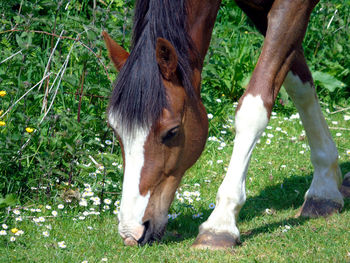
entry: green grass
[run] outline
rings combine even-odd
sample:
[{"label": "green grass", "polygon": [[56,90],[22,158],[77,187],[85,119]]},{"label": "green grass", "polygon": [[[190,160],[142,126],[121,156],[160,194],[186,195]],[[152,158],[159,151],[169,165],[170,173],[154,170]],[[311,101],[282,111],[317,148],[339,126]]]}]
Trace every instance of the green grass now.
[{"label": "green grass", "polygon": [[[199,191],[201,200],[193,198],[191,205],[186,198],[182,204],[178,199],[174,201],[170,213],[182,213],[175,219],[170,219],[163,242],[143,247],[125,247],[118,234],[116,216],[111,212],[114,206],[98,215],[88,215],[82,220],[78,218],[86,209],[94,207],[97,212],[99,207],[89,204],[88,208],[66,203],[64,209],[58,209],[57,205],[62,203],[58,198],[50,204],[52,208],[46,210],[44,201],[28,202],[25,206],[29,208],[40,208],[42,212],[31,212],[20,209],[23,221],[15,223],[13,210],[5,220],[9,228],[6,236],[0,236],[0,262],[81,262],[85,259],[89,262],[101,262],[102,258],[107,258],[109,262],[231,262],[235,261],[254,262],[350,262],[350,203],[347,199],[342,213],[326,218],[310,219],[294,218],[303,201],[303,196],[310,184],[313,170],[309,160],[309,150],[306,139],[302,136],[302,128],[298,119],[284,120],[288,117],[278,113],[269,123],[270,129],[266,129],[266,136],[262,137],[253,154],[247,180],[247,201],[241,212],[238,225],[241,232],[242,245],[227,251],[198,251],[189,249],[198,231],[198,227],[210,214],[209,204],[215,201],[216,192],[227,168],[233,145],[233,130],[231,122],[220,122],[221,116],[214,116],[210,123],[216,123],[217,136],[220,142],[209,141],[201,158],[186,174],[178,193]],[[338,128],[349,128],[349,121],[345,121],[342,113],[332,114],[325,114],[329,125],[336,128],[331,131],[339,149],[340,163],[343,173],[350,171],[350,155],[346,153],[350,148],[349,131]],[[46,222],[36,223],[29,216],[44,216]],[[9,231],[15,227],[25,232],[22,236],[16,236]],[[58,212],[58,217],[48,217],[53,209]],[[67,248],[60,248],[57,244],[64,240]],[[232,115],[234,109],[226,105],[227,113]],[[107,195],[113,202],[121,196]],[[272,134],[271,144],[266,144],[268,134]],[[221,141],[227,143],[222,149],[218,149]],[[43,231],[49,231],[49,237],[44,237]],[[17,237],[14,242],[9,241],[11,236]],[[200,217],[192,218],[200,212]],[[218,159],[224,162],[217,163]]]}]

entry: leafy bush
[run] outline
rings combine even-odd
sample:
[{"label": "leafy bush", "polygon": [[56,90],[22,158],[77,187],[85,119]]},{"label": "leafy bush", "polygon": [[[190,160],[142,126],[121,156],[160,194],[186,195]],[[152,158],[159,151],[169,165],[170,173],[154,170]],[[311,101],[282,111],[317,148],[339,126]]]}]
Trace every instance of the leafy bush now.
[{"label": "leafy bush", "polygon": [[[48,197],[55,197],[58,191],[89,180],[94,182],[96,187],[101,188],[101,181],[108,178],[120,183],[121,179],[121,157],[120,150],[110,130],[107,126],[105,114],[112,83],[115,79],[116,72],[109,61],[101,35],[102,30],[108,31],[112,37],[124,46],[129,46],[132,26],[133,0],[64,0],[56,1],[2,0],[0,4],[0,93],[0,157],[0,204],[13,203],[20,197],[34,198],[46,193]],[[211,135],[219,133],[218,123],[229,114],[234,114],[230,105],[240,97],[258,58],[263,41],[263,37],[259,35],[252,24],[232,1],[224,0],[218,16],[210,49],[207,56],[203,73],[203,98],[209,113],[213,114],[214,118],[211,123]],[[350,0],[339,2],[334,1],[321,1],[313,13],[305,42],[305,53],[312,69],[322,99],[332,103],[346,103],[350,93],[349,50],[348,37],[349,27]]]}]

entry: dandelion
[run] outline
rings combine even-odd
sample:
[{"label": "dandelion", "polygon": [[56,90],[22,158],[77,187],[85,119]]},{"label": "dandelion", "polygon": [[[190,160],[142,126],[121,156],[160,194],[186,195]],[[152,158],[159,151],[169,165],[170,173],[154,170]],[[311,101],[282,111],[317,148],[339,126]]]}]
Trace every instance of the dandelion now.
[{"label": "dandelion", "polygon": [[210,203],[209,205],[209,209],[214,209],[215,208],[215,204],[214,203]]},{"label": "dandelion", "polygon": [[58,207],[58,209],[63,209],[64,207],[64,205],[63,204],[59,204]]},{"label": "dandelion", "polygon": [[6,234],[8,233],[4,230],[0,230],[0,236],[8,235]]},{"label": "dandelion", "polygon": [[58,213],[56,212],[58,211],[52,211],[51,215],[52,214],[55,218],[56,217]]},{"label": "dandelion", "polygon": [[49,232],[48,231],[44,231],[43,234],[44,235],[42,236],[49,237]]},{"label": "dandelion", "polygon": [[7,92],[3,90],[1,91],[0,92],[0,97],[4,97],[7,93]]},{"label": "dandelion", "polygon": [[7,124],[3,121],[0,121],[0,126],[5,126]]},{"label": "dandelion", "polygon": [[2,228],[4,229],[8,229],[8,226],[6,224],[2,224]]},{"label": "dandelion", "polygon": [[35,130],[34,129],[29,127],[28,126],[25,130],[27,131],[25,132],[31,133]]},{"label": "dandelion", "polygon": [[13,228],[12,227],[11,232],[15,234],[20,230],[16,228]]},{"label": "dandelion", "polygon": [[62,242],[58,242],[58,246],[61,248],[66,248],[66,246],[65,241],[60,241]]},{"label": "dandelion", "polygon": [[11,242],[13,242],[17,239],[16,238],[12,236],[10,239]]}]

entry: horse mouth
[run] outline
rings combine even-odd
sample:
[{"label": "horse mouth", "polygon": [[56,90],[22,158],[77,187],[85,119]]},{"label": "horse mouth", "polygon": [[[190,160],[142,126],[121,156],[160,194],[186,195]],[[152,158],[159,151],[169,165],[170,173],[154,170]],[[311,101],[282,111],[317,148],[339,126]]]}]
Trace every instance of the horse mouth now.
[{"label": "horse mouth", "polygon": [[149,219],[143,223],[145,229],[142,236],[141,237],[137,242],[138,242],[138,244],[142,246],[147,244],[151,245],[153,242],[160,241],[163,236],[165,231],[166,225],[165,225],[160,228],[156,228]]}]

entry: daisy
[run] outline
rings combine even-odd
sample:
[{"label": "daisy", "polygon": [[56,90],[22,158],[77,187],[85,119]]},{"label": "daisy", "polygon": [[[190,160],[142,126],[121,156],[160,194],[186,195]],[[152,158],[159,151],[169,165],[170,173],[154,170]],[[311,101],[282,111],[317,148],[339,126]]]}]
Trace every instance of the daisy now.
[{"label": "daisy", "polygon": [[215,208],[215,204],[214,203],[210,203],[209,205],[209,209],[214,209]]},{"label": "daisy", "polygon": [[6,234],[8,233],[4,230],[0,230],[0,236],[8,235]]},{"label": "daisy", "polygon": [[63,204],[59,204],[58,207],[58,209],[63,209],[64,207],[64,205]]},{"label": "daisy", "polygon": [[8,226],[6,224],[2,224],[2,228],[4,229],[8,229]]},{"label": "daisy", "polygon": [[61,248],[66,248],[66,246],[65,241],[60,241],[62,242],[58,242],[58,246]]},{"label": "daisy", "polygon": [[49,232],[48,231],[44,231],[43,234],[44,235],[42,236],[49,237]]},{"label": "daisy", "polygon": [[58,213],[56,212],[58,211],[52,211],[51,215],[52,214],[55,218],[56,217]]}]

